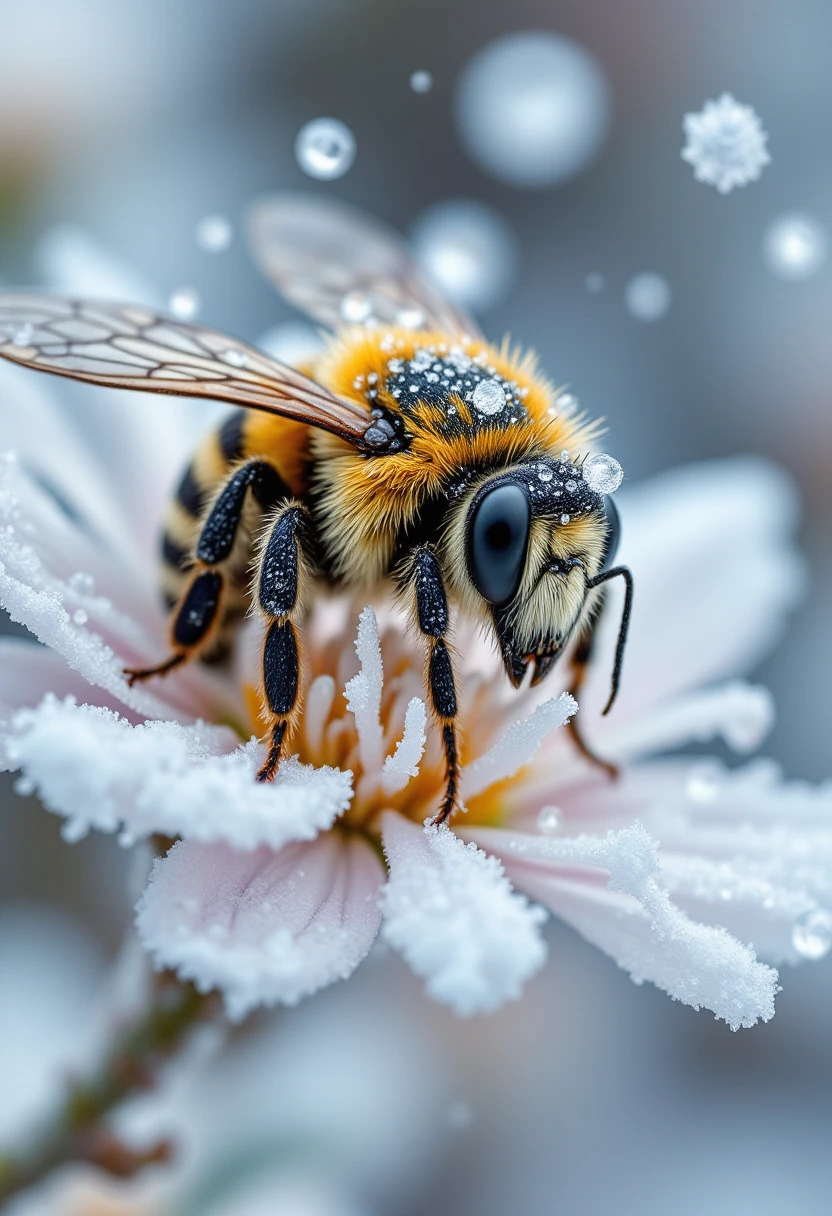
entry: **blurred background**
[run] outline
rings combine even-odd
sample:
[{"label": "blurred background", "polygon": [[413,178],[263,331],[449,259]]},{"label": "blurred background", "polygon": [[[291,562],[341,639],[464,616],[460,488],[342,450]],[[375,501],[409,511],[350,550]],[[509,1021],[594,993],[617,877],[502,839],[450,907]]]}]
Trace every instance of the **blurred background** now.
[{"label": "blurred background", "polygon": [[[91,241],[133,268],[137,293],[284,353],[307,332],[251,266],[240,230],[241,211],[253,194],[277,188],[310,189],[363,204],[412,236],[423,258],[469,301],[493,338],[507,332],[538,350],[547,371],[611,426],[607,445],[634,480],[683,462],[753,451],[778,461],[800,485],[811,587],[788,637],[755,676],[774,690],[779,719],[767,749],[791,775],[819,780],[830,776],[828,690],[832,681],[832,409],[832,263],[825,260],[826,232],[832,228],[832,161],[827,153],[832,112],[832,6],[823,0],[490,0],[134,0],[0,0],[0,281],[40,282],[57,257],[81,256]],[[773,1023],[738,1034],[631,982],[596,951],[553,926],[551,964],[517,1007],[469,1026],[428,1005],[398,960],[378,959],[351,982],[282,1017],[290,1038],[257,1073],[259,1137],[248,1208],[255,1212],[521,1214],[827,1212],[832,1170],[828,1144],[832,1115],[831,964],[790,974]],[[0,826],[0,987],[26,982],[47,1006],[65,979],[88,992],[129,918],[121,890],[125,860],[108,841],[88,840],[68,858],[53,821],[5,787]],[[680,157],[683,115],[726,90],[758,110],[773,159],[758,181],[726,197],[698,182]],[[204,1179],[164,1202],[181,1212],[235,1212]],[[24,928],[38,939],[76,942],[49,961],[16,955]],[[773,226],[796,215],[808,233],[796,262]],[[354,134],[354,159],[339,127],[295,141],[308,121],[336,118]],[[156,1200],[122,1191],[109,1210],[151,1211]],[[296,1151],[290,1132],[296,1112],[316,1147]],[[289,1206],[254,1184],[276,1176]],[[518,131],[517,109],[540,119]],[[72,976],[60,976],[59,957],[72,958]],[[254,1159],[236,1145],[235,1168]]]}]

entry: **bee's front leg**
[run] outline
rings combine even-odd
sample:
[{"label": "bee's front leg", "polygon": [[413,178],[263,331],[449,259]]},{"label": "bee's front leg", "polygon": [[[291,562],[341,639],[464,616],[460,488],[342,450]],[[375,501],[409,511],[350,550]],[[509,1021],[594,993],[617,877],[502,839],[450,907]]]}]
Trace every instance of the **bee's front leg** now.
[{"label": "bee's front leg", "polygon": [[445,792],[440,809],[434,820],[436,824],[444,823],[458,806],[459,760],[456,730],[457,700],[451,655],[445,641],[449,619],[447,598],[438,562],[432,547],[425,545],[417,548],[410,554],[399,580],[402,589],[415,593],[416,618],[421,632],[429,641],[427,681],[432,707],[439,721],[445,757],[446,777]]},{"label": "bee's front leg", "polygon": [[[606,602],[606,595],[601,590],[595,616],[579,640],[571,657],[572,682],[568,692],[578,701],[594,651],[596,636]],[[619,773],[618,767],[598,755],[584,737],[576,716],[572,715],[568,723],[568,730],[576,748],[582,756],[592,764],[606,772],[611,778],[617,778]]]},{"label": "bee's front leg", "polygon": [[255,601],[268,623],[262,652],[263,706],[266,717],[270,719],[268,756],[256,778],[262,782],[274,779],[282,753],[284,741],[299,713],[300,661],[298,624],[302,609],[302,589],[313,573],[313,526],[308,511],[298,501],[290,501],[280,507],[273,519],[260,553],[254,588]]}]

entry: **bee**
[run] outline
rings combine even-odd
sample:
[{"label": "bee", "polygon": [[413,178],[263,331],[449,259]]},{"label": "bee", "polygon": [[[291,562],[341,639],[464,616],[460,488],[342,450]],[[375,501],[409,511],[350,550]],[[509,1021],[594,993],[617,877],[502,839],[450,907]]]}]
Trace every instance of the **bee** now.
[{"label": "bee", "polygon": [[[301,370],[282,364],[256,348],[199,325],[184,324],[144,307],[15,293],[0,295],[0,355],[28,367],[100,385],[221,401],[239,407],[198,448],[170,504],[162,535],[162,588],[170,613],[170,655],[153,668],[126,671],[130,683],[162,676],[195,657],[219,659],[248,606],[265,619],[260,684],[268,753],[257,779],[272,780],[301,709],[301,629],[311,598],[322,585],[371,594],[388,584],[407,607],[426,644],[426,689],[444,749],[445,785],[435,822],[443,823],[459,805],[458,696],[449,637],[451,607],[483,625],[496,640],[508,678],[518,688],[532,665],[531,684],[541,681],[571,644],[572,693],[580,691],[610,579],[622,578],[625,594],[606,713],[617,693],[632,601],[633,579],[627,567],[613,565],[619,530],[618,514],[607,492],[621,479],[618,463],[596,451],[599,427],[560,399],[530,354],[488,343],[470,316],[446,299],[418,268],[402,238],[363,212],[317,196],[283,194],[254,203],[248,215],[254,259],[286,299],[333,332],[326,348]],[[602,764],[573,727],[576,745],[590,758]]]}]

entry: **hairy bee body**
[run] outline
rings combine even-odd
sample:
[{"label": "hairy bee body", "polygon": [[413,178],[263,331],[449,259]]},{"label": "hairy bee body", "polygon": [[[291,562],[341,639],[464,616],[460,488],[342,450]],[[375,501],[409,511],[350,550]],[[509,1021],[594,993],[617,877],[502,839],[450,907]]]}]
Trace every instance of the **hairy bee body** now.
[{"label": "hairy bee body", "polygon": [[[400,238],[373,218],[330,198],[284,195],[257,202],[250,211],[249,234],[255,258],[285,297],[331,331],[329,345],[307,368],[294,369],[218,331],[173,320],[144,307],[20,293],[0,296],[0,356],[40,371],[112,387],[218,400],[239,407],[196,451],[169,506],[162,536],[162,591],[171,611],[170,656],[156,666],[126,671],[129,683],[164,676],[190,659],[219,660],[227,653],[241,616],[250,609],[262,618],[261,708],[269,751],[257,779],[272,780],[302,705],[302,628],[315,583],[372,595],[387,584],[407,607],[427,649],[426,685],[447,762],[440,823],[458,806],[457,698],[451,650],[452,606],[480,623],[497,642],[508,679],[518,687],[532,665],[532,683],[542,680],[571,644],[572,692],[580,690],[608,580],[621,577],[626,591],[607,710],[616,696],[631,604],[633,580],[627,567],[612,567],[619,522],[609,494],[621,482],[621,468],[612,457],[592,452],[599,432],[539,374],[534,358],[482,339],[475,321],[427,279]],[[588,758],[594,758],[572,723],[576,743]]]},{"label": "hairy bee body", "polygon": [[[317,575],[335,587],[371,593],[395,574],[416,540],[439,548],[451,600],[482,616],[485,605],[454,572],[465,568],[464,537],[453,525],[455,513],[464,519],[467,503],[481,481],[496,471],[591,451],[599,426],[558,407],[556,391],[537,371],[533,357],[472,340],[462,341],[441,333],[355,329],[342,332],[319,359],[302,369],[333,392],[407,419],[408,441],[403,451],[374,460],[336,436],[279,416],[236,410],[203,441],[183,475],[167,513],[162,540],[162,592],[169,608],[177,604],[187,583],[201,523],[234,468],[254,459],[268,461],[282,478],[286,496],[302,501],[312,515],[318,542]],[[222,615],[203,657],[213,661],[226,656],[237,622],[250,603],[251,551],[257,548],[255,533],[269,531],[253,503],[240,531],[236,559],[229,564],[229,584]],[[603,548],[603,530],[581,515],[560,525],[557,536],[563,553]],[[498,378],[508,386],[505,406],[485,415],[471,401],[477,384]],[[545,628],[548,606],[541,606],[528,638]],[[455,498],[460,506],[448,518],[447,507]],[[433,383],[437,387],[432,400],[424,392]]]}]

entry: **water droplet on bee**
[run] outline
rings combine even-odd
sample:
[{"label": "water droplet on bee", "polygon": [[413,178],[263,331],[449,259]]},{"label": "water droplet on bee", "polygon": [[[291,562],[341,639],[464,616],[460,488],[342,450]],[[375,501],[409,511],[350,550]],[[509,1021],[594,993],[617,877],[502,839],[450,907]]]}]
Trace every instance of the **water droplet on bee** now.
[{"label": "water droplet on bee", "polygon": [[600,494],[612,494],[619,486],[623,478],[623,471],[619,462],[613,457],[604,453],[596,453],[587,457],[584,462],[582,470],[584,479],[591,489]]},{"label": "water droplet on bee", "polygon": [[224,353],[223,358],[225,362],[235,367],[243,367],[246,363],[246,356],[244,352],[234,348],[232,348]]},{"label": "water droplet on bee", "polygon": [[552,481],[553,477],[553,471],[546,465],[539,467],[537,475],[540,481],[546,483]]},{"label": "water droplet on bee", "polygon": [[560,517],[560,521],[563,526],[567,524],[571,521],[571,517],[568,513],[563,513]]},{"label": "water droplet on bee", "polygon": [[504,389],[496,379],[481,380],[473,391],[472,398],[472,403],[478,411],[488,416],[494,415],[500,412],[505,408],[506,400]]},{"label": "water droplet on bee", "polygon": [[355,159],[356,147],[353,132],[343,123],[336,119],[324,117],[312,120],[304,125],[298,133],[295,143],[295,155],[301,169],[311,177],[321,180],[332,180],[343,176],[351,167]]}]

